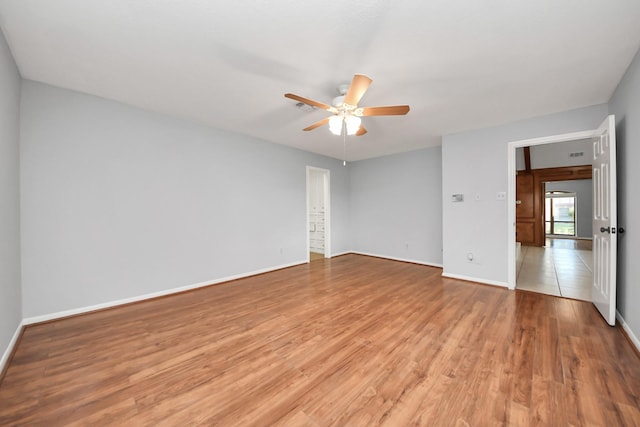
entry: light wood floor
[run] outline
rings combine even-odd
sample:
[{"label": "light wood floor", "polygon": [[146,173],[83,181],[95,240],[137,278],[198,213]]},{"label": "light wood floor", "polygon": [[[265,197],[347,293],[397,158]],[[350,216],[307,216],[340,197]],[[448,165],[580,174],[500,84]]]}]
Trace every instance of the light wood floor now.
[{"label": "light wood floor", "polygon": [[311,252],[310,251],[309,256],[310,261],[312,261],[324,259],[324,254],[321,253]]},{"label": "light wood floor", "polygon": [[223,425],[395,426],[574,425],[630,426],[640,424],[640,360],[618,328],[608,327],[590,303],[442,278],[440,269],[355,255],[346,255],[195,291],[27,328],[0,388],[0,425]]}]

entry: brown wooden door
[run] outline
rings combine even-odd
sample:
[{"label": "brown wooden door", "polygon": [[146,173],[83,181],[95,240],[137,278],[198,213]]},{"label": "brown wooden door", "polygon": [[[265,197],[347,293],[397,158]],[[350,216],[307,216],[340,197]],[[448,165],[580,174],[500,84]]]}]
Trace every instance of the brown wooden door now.
[{"label": "brown wooden door", "polygon": [[523,244],[532,245],[536,243],[535,234],[534,183],[534,178],[533,174],[527,173],[519,173],[516,177],[516,241],[520,242]]}]

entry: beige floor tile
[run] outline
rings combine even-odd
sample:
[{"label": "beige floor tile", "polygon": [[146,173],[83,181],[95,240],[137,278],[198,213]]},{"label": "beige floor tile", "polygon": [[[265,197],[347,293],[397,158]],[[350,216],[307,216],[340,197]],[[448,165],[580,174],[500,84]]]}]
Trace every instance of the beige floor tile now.
[{"label": "beige floor tile", "polygon": [[[557,280],[559,285],[575,283],[592,283],[592,276],[579,273],[569,274],[571,273],[563,273],[558,275],[557,276]],[[575,287],[576,285],[572,285]]]},{"label": "beige floor tile", "polygon": [[558,296],[589,301],[591,300],[592,265],[592,251],[583,249],[573,249],[574,243],[570,241],[558,242],[551,241],[546,247],[521,247],[516,267],[516,287],[520,289]]},{"label": "beige floor tile", "polygon": [[562,288],[561,291],[561,296],[568,298],[577,299],[587,301],[591,301],[591,288],[586,289],[582,289]]},{"label": "beige floor tile", "polygon": [[591,289],[592,284],[591,280],[587,280],[589,281],[580,281],[582,282],[574,281],[564,282],[560,281],[558,286],[562,289],[571,289],[578,290]]},{"label": "beige floor tile", "polygon": [[581,260],[590,271],[593,271],[593,255],[591,251],[578,251],[578,256],[579,256]]},{"label": "beige floor tile", "polygon": [[581,280],[586,279],[590,281],[593,275],[588,271],[581,270],[565,271],[558,269],[557,276],[559,280]]},{"label": "beige floor tile", "polygon": [[592,280],[592,275],[575,274],[571,275],[572,274],[562,274],[557,276],[558,283],[562,286],[564,284],[568,285],[574,283],[574,287],[580,284],[584,283],[591,284]]}]

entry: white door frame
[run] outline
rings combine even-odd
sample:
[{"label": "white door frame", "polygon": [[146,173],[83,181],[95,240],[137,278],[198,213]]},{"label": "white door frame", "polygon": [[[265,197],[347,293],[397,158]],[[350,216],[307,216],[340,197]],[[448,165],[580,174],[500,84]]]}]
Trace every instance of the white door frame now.
[{"label": "white door frame", "polygon": [[324,238],[324,258],[331,258],[331,227],[330,184],[330,170],[311,166],[306,166],[306,222],[305,226],[306,238],[306,246],[307,262],[310,262],[310,252],[309,254],[310,242],[309,226],[310,220],[310,212],[309,205],[311,196],[310,191],[310,175],[311,171],[320,172],[323,176],[324,192],[323,190],[325,212],[324,210],[325,217],[324,220],[325,225]]},{"label": "white door frame", "polygon": [[508,182],[507,205],[508,209],[507,216],[507,237],[508,259],[508,278],[507,280],[508,288],[512,290],[516,288],[516,238],[515,234],[516,222],[516,197],[515,193],[516,185],[516,148],[555,143],[594,138],[599,136],[597,129],[593,130],[569,133],[544,137],[515,141],[509,143],[507,148],[508,164]]}]

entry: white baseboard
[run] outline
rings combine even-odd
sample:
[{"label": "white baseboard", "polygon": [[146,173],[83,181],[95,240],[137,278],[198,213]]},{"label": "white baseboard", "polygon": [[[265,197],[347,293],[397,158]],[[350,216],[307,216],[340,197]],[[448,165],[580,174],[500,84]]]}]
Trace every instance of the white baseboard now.
[{"label": "white baseboard", "polygon": [[226,277],[185,286],[156,292],[109,302],[73,309],[37,316],[24,318],[21,325],[27,325],[44,322],[71,316],[114,307],[122,305],[146,300],[200,288],[225,282],[274,271],[302,264],[307,264],[306,260],[302,261],[291,263]]},{"label": "white baseboard", "polygon": [[2,356],[0,360],[0,372],[4,371],[5,366],[8,362],[14,348],[22,331],[24,324],[24,320],[18,324],[18,326],[14,334]]},{"label": "white baseboard", "polygon": [[463,275],[453,274],[443,272],[442,275],[444,277],[462,280],[495,286],[508,288],[508,284],[505,282],[496,281],[466,276]]},{"label": "white baseboard", "polygon": [[618,321],[629,338],[638,351],[640,352],[640,341],[636,335],[635,337],[635,335],[620,313],[620,312],[616,310],[616,317]]},{"label": "white baseboard", "polygon": [[359,255],[368,256],[386,259],[391,260],[416,264],[434,267],[442,268],[441,264],[425,262],[425,261],[409,259],[402,258],[370,253],[357,251],[346,252],[351,253]]},{"label": "white baseboard", "polygon": [[331,258],[340,256],[345,255],[352,253],[354,253],[350,251],[346,251],[344,252],[339,253],[331,254]]}]

